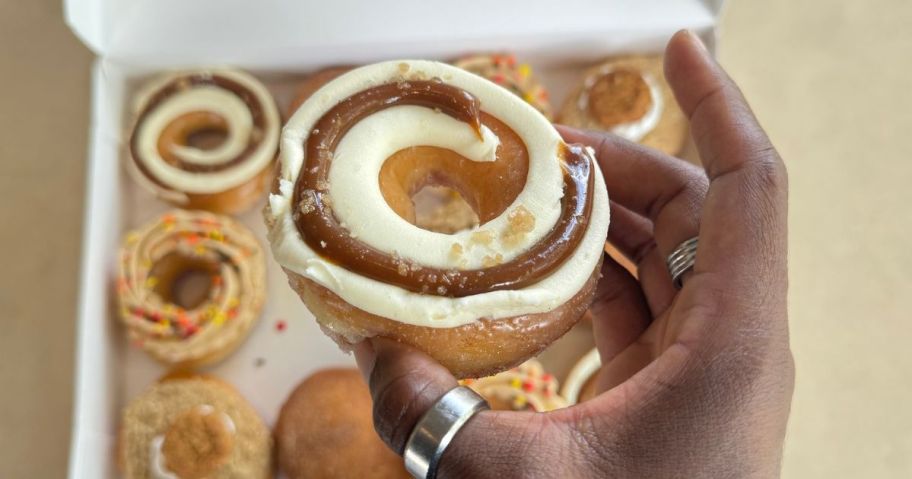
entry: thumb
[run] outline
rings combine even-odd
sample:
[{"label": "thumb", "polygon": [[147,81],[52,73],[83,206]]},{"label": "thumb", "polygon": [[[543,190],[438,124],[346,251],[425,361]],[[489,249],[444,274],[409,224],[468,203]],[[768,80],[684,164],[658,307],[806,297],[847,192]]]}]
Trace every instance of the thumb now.
[{"label": "thumb", "polygon": [[[446,449],[439,464],[438,477],[527,477],[531,476],[558,477],[579,467],[580,454],[573,454],[574,443],[570,438],[569,421],[555,421],[544,413],[485,410],[476,414],[460,430]],[[357,362],[369,385],[373,401],[373,418],[377,432],[390,448],[401,455],[411,432],[420,418],[440,397],[459,384],[448,370],[423,353],[406,345],[384,338],[376,337],[357,344],[354,351]]]}]

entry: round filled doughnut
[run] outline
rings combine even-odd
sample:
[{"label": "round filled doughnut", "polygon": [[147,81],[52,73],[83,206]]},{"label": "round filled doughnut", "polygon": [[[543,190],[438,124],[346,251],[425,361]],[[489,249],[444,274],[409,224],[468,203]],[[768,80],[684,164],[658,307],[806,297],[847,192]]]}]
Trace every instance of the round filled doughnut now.
[{"label": "round filled doughnut", "polygon": [[566,100],[557,117],[560,123],[579,128],[609,131],[628,140],[652,147],[673,155],[680,153],[688,136],[688,121],[676,103],[673,93],[664,78],[663,59],[659,56],[628,56],[611,59],[586,71],[582,82]]},{"label": "round filled doughnut", "polygon": [[477,379],[465,379],[459,382],[469,387],[487,400],[492,410],[504,410],[545,412],[566,407],[568,403],[558,393],[559,384],[552,374],[546,372],[540,362],[535,359],[530,359],[517,367],[488,377]]},{"label": "round filled doughnut", "polygon": [[166,378],[150,387],[123,410],[118,439],[118,464],[126,478],[181,479],[220,477],[272,478],[272,442],[269,430],[251,406],[229,384],[210,376],[176,376]]},{"label": "round filled doughnut", "polygon": [[245,339],[258,318],[265,299],[265,264],[262,248],[251,232],[238,222],[228,217],[205,212],[174,210],[125,235],[120,252],[116,287],[121,319],[132,341],[160,362],[178,369],[188,369],[216,362],[230,353]]},{"label": "round filled doughnut", "polygon": [[372,415],[372,403],[370,393],[359,372],[354,369],[328,369],[314,373],[297,386],[281,408],[274,432],[279,469],[290,479],[347,477],[354,478],[408,478],[402,459],[385,445],[374,430]]},{"label": "round filled doughnut", "polygon": [[[264,212],[273,254],[289,276],[289,281],[326,332],[344,348],[369,337],[382,336],[406,343],[433,356],[458,377],[484,377],[520,364],[565,333],[587,309],[593,296],[609,221],[608,196],[592,150],[565,143],[547,119],[524,101],[485,79],[449,65],[427,61],[392,61],[362,67],[341,75],[318,90],[296,111],[282,132],[279,178]],[[458,192],[477,213],[480,225],[446,235],[416,227],[412,195],[426,185],[446,186]]]},{"label": "round filled doughnut", "polygon": [[456,66],[487,79],[507,89],[524,100],[535,108],[551,121],[552,111],[548,92],[536,78],[530,65],[526,63],[519,63],[513,54],[479,54],[462,57],[452,63]]},{"label": "round filled doughnut", "polygon": [[140,89],[136,101],[136,114],[130,138],[128,169],[139,182],[162,199],[185,209],[200,209],[229,214],[242,212],[259,200],[270,184],[281,124],[277,107],[266,87],[251,75],[237,70],[200,70],[173,73],[157,78]]}]

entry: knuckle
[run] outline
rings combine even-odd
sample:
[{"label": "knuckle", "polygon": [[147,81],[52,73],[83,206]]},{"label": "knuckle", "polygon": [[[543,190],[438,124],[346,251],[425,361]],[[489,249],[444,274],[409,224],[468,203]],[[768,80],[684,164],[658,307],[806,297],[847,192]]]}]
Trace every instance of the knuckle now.
[{"label": "knuckle", "polygon": [[433,380],[423,377],[419,371],[404,371],[381,384],[374,397],[373,413],[375,428],[379,436],[394,450],[401,453],[411,431],[418,420],[431,404],[435,398],[430,397],[436,390]]},{"label": "knuckle", "polygon": [[749,154],[750,159],[747,163],[748,179],[764,191],[784,193],[788,191],[788,176],[787,169],[773,146],[767,143],[756,149]]}]

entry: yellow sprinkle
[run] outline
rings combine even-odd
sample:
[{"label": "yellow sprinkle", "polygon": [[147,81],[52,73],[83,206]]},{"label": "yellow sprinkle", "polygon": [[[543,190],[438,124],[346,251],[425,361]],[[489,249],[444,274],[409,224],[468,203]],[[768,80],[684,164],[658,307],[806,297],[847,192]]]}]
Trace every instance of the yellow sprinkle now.
[{"label": "yellow sprinkle", "polygon": [[174,228],[174,223],[165,223],[163,227],[163,228],[165,232],[169,232],[173,230]]},{"label": "yellow sprinkle", "polygon": [[218,230],[211,230],[209,233],[209,237],[214,240],[217,241],[224,241],[224,236],[222,232]]},{"label": "yellow sprinkle", "polygon": [[159,329],[163,331],[167,331],[171,329],[171,324],[169,320],[167,319],[163,319],[159,324]]},{"label": "yellow sprinkle", "polygon": [[520,75],[524,78],[530,76],[531,74],[531,68],[529,64],[524,63],[518,66],[518,71]]},{"label": "yellow sprinkle", "polygon": [[149,258],[145,259],[141,262],[141,266],[146,269],[148,269],[152,267],[152,262]]},{"label": "yellow sprinkle", "polygon": [[515,388],[520,388],[522,384],[521,380],[517,378],[515,378],[511,380],[511,386]]},{"label": "yellow sprinkle", "polygon": [[217,311],[213,317],[212,321],[215,326],[220,326],[226,321],[227,317],[223,311]]},{"label": "yellow sprinkle", "polygon": [[140,239],[140,235],[136,232],[132,232],[127,235],[126,240],[127,244],[131,245],[136,243]]},{"label": "yellow sprinkle", "polygon": [[230,298],[227,304],[228,304],[229,309],[239,306],[239,302],[238,298]]},{"label": "yellow sprinkle", "polygon": [[201,255],[205,254],[206,250],[206,248],[202,245],[197,245],[196,247],[195,245],[194,251],[196,254]]},{"label": "yellow sprinkle", "polygon": [[157,278],[153,276],[150,276],[146,278],[145,282],[145,286],[150,289],[155,287],[159,282],[158,278]]},{"label": "yellow sprinkle", "polygon": [[517,409],[521,408],[525,406],[527,402],[526,397],[522,395],[520,395],[515,398],[513,405],[515,409],[516,407]]}]

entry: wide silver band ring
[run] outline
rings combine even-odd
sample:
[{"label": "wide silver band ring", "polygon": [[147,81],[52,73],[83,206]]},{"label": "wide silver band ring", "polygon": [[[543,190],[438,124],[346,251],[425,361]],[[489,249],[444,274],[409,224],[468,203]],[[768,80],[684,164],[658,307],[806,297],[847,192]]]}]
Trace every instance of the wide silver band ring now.
[{"label": "wide silver band ring", "polygon": [[403,455],[407,471],[417,479],[434,479],[440,459],[453,438],[466,422],[479,411],[489,409],[487,402],[470,388],[463,386],[459,386],[445,393],[420,419],[408,438]]},{"label": "wide silver band ring", "polygon": [[684,274],[694,266],[698,243],[698,238],[694,237],[681,243],[667,258],[666,263],[674,285],[677,289],[681,289],[683,285],[682,279]]}]

